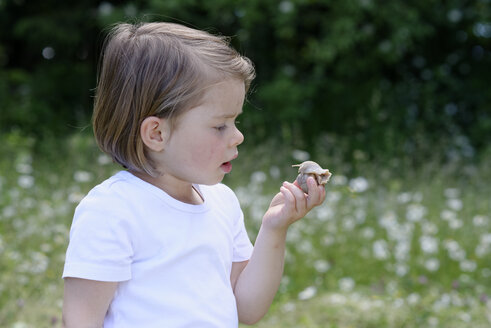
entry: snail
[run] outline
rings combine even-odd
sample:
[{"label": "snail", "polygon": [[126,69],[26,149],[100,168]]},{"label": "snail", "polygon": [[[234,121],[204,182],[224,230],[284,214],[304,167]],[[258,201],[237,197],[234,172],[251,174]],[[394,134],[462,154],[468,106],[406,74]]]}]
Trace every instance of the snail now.
[{"label": "snail", "polygon": [[306,193],[308,193],[307,179],[310,175],[314,178],[318,185],[325,185],[329,180],[332,174],[330,173],[328,169],[323,169],[320,165],[315,162],[311,161],[306,161],[300,164],[292,165],[292,167],[299,167],[298,172],[299,174],[296,179],[301,189]]}]

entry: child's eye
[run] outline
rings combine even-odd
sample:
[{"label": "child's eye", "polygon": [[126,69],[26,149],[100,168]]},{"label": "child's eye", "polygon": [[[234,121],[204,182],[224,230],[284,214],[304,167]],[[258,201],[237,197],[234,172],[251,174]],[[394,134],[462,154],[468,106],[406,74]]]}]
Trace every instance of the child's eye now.
[{"label": "child's eye", "polygon": [[220,132],[224,131],[227,127],[226,125],[221,125],[214,128],[216,129],[216,130]]},{"label": "child's eye", "polygon": [[[228,128],[227,124],[222,124],[224,125],[221,125],[214,127],[218,132],[223,132]],[[234,121],[234,126],[240,123],[239,121]]]}]

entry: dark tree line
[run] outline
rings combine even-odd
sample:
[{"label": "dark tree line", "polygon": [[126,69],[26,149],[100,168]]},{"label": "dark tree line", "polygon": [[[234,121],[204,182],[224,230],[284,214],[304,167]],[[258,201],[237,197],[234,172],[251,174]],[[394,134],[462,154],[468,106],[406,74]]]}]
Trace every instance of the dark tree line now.
[{"label": "dark tree line", "polygon": [[324,0],[211,0],[205,1],[181,0],[99,1],[93,0],[55,1],[2,0],[0,7],[0,130],[5,133],[14,129],[38,136],[48,135],[61,136],[89,126],[98,57],[106,26],[119,21],[172,21],[230,36],[235,47],[255,62],[257,74],[241,124],[249,138],[258,142],[267,138],[280,138],[285,141],[300,143],[307,148],[322,135],[349,136],[350,147],[366,149],[368,153],[410,151],[462,135],[476,149],[484,148],[491,135],[491,5],[490,0],[414,0],[406,1],[348,0],[344,1]]}]

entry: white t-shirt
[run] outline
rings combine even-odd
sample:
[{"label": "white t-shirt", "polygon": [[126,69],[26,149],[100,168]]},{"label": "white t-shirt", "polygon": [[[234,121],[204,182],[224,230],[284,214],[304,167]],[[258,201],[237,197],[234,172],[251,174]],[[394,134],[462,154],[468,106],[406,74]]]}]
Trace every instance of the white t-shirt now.
[{"label": "white t-shirt", "polygon": [[105,319],[104,327],[160,327],[200,327],[238,327],[238,318],[235,299],[230,281],[231,263],[249,260],[253,247],[245,230],[243,216],[238,200],[232,190],[222,184],[212,186],[196,185],[205,202],[200,205],[191,205],[176,200],[158,188],[125,171],[121,171],[91,190],[77,207],[72,224],[63,277],[74,277],[102,281],[120,282]]}]

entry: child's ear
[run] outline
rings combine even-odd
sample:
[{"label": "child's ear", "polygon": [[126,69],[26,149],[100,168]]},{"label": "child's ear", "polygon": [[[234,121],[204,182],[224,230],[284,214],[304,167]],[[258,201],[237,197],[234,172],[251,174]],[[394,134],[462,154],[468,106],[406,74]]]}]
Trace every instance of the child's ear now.
[{"label": "child's ear", "polygon": [[142,140],[147,147],[151,150],[158,152],[163,150],[169,132],[166,120],[155,116],[151,116],[146,118],[145,118],[141,125],[140,129],[140,133]]}]

